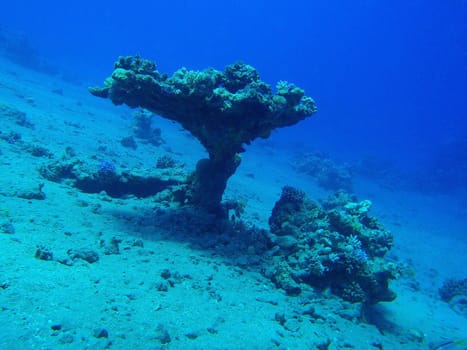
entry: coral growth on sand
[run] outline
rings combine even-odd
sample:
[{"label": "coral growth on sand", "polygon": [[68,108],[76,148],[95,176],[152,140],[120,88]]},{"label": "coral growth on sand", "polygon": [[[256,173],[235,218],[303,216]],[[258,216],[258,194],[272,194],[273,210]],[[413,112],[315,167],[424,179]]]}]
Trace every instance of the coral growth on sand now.
[{"label": "coral growth on sand", "polygon": [[125,104],[133,108],[144,108],[165,118],[179,122],[182,126],[198,139],[208,152],[210,158],[200,160],[190,181],[187,197],[192,204],[205,208],[213,212],[220,212],[220,203],[229,177],[233,175],[240,163],[239,153],[244,151],[243,146],[260,137],[267,138],[274,129],[295,124],[316,112],[315,101],[305,95],[302,89],[292,84],[282,81],[277,84],[275,92],[272,87],[261,80],[258,72],[251,66],[240,62],[227,66],[223,72],[210,68],[200,71],[191,71],[184,68],[179,69],[170,77],[157,71],[155,63],[136,56],[119,57],[115,65],[113,73],[105,82],[105,87],[94,87],[89,89],[92,94],[99,97],[108,98],[116,105]]},{"label": "coral growth on sand", "polygon": [[398,275],[398,265],[383,259],[394,243],[392,236],[374,217],[369,215],[371,201],[358,201],[342,192],[324,202],[322,207],[308,198],[304,192],[286,185],[283,189],[280,199],[276,203],[269,221],[271,231],[276,248],[274,260],[267,274],[279,288],[283,288],[289,295],[298,295],[301,291],[300,284],[307,284],[322,290],[328,288],[345,300],[352,302],[376,303],[382,301],[391,301],[397,296],[389,289],[388,282]]},{"label": "coral growth on sand", "polygon": [[311,176],[317,181],[318,185],[325,189],[334,191],[341,190],[352,191],[352,173],[349,165],[343,164],[344,165],[337,164],[324,154],[320,152],[313,152],[300,155],[293,163],[295,169],[300,172]]},{"label": "coral growth on sand", "polygon": [[99,193],[103,191],[108,195],[112,197],[123,197],[129,195],[135,196],[141,198],[155,195],[170,188],[171,194],[179,193],[178,186],[182,184],[185,179],[180,167],[176,163],[169,169],[154,169],[136,172],[119,171],[116,166],[112,161],[105,159],[96,164],[91,164],[77,157],[71,149],[70,151],[59,159],[52,159],[43,164],[39,168],[39,172],[42,177],[47,180],[57,182],[64,182],[86,193]]}]

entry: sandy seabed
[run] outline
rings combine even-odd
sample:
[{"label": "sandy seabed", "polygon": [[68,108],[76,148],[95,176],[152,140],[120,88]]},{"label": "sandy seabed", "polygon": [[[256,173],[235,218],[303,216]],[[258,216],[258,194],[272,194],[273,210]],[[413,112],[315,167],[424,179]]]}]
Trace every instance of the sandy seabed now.
[{"label": "sandy seabed", "polygon": [[[395,236],[395,246],[390,256],[408,264],[415,273],[392,282],[391,287],[399,294],[395,301],[376,305],[363,317],[358,306],[346,303],[328,293],[289,297],[264,277],[251,249],[237,249],[239,237],[223,240],[222,247],[201,232],[175,232],[159,222],[165,220],[154,198],[112,198],[104,193],[83,193],[65,181],[55,182],[44,179],[38,169],[53,158],[58,159],[69,149],[86,162],[97,166],[102,158],[114,162],[119,170],[134,171],[154,169],[157,157],[168,155],[180,162],[188,172],[205,153],[196,140],[175,124],[159,119],[154,122],[161,130],[165,143],[158,147],[140,141],[136,149],[122,147],[120,140],[132,133],[132,111],[89,96],[85,86],[78,86],[1,61],[0,70],[0,104],[24,112],[27,119],[1,115],[0,167],[0,349],[400,349],[430,349],[430,344],[467,337],[467,320],[439,298],[438,289],[446,278],[464,278],[467,264],[467,206],[466,199],[387,190],[362,179],[355,179],[355,191],[360,199],[370,199],[373,203],[373,213]],[[267,220],[283,186],[290,185],[304,189],[312,198],[323,198],[328,195],[308,177],[294,172],[289,160],[291,155],[275,147],[273,138],[249,147],[237,172],[229,182],[226,197],[248,201],[243,221],[267,229]],[[87,259],[66,260],[71,251],[97,253],[98,260]],[[108,251],[112,243],[118,242],[118,251]],[[21,135],[21,139],[10,138],[5,135]],[[33,196],[43,191],[45,198]]]}]

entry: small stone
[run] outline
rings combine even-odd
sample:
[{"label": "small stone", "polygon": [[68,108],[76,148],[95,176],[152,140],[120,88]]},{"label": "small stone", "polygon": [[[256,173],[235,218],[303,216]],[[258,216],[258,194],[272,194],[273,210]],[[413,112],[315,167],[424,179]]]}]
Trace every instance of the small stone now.
[{"label": "small stone", "polygon": [[354,321],[360,319],[361,315],[361,312],[359,308],[357,307],[348,307],[337,311],[336,314],[342,318],[350,321]]},{"label": "small stone", "polygon": [[157,291],[162,292],[166,292],[168,291],[168,287],[167,283],[161,282],[157,282],[159,283],[156,283],[155,287]]},{"label": "small stone", "polygon": [[331,346],[331,341],[329,338],[324,341],[323,341],[317,345],[317,349],[320,350],[325,350],[329,349],[330,344]]},{"label": "small stone", "polygon": [[284,325],[286,322],[285,314],[283,313],[275,313],[275,321],[277,321],[280,325]]},{"label": "small stone", "polygon": [[36,189],[28,190],[22,190],[17,192],[16,195],[19,198],[31,200],[44,200],[46,199],[46,195],[43,191],[44,183],[39,183]]},{"label": "small stone", "polygon": [[160,276],[165,279],[167,280],[168,279],[171,277],[171,273],[169,269],[165,269],[161,272]]},{"label": "small stone", "polygon": [[167,344],[171,342],[171,337],[166,328],[163,324],[159,324],[156,328],[154,338],[160,342],[162,344]]},{"label": "small stone", "polygon": [[191,331],[185,334],[185,336],[189,339],[193,340],[197,338],[201,335],[201,331],[199,330],[194,330],[196,331]]},{"label": "small stone", "polygon": [[382,350],[383,350],[383,344],[380,342],[376,341],[371,344],[371,345],[376,348]]},{"label": "small stone", "polygon": [[108,338],[109,335],[107,330],[104,328],[98,328],[93,331],[94,338]]},{"label": "small stone", "polygon": [[313,306],[309,306],[309,307],[305,309],[302,313],[304,315],[308,315],[314,317],[315,313],[315,308]]},{"label": "small stone", "polygon": [[14,234],[15,232],[15,228],[13,224],[9,222],[6,222],[0,225],[0,231],[5,234]]},{"label": "small stone", "polygon": [[42,246],[38,246],[38,247],[35,253],[35,257],[41,260],[49,261],[53,260],[53,254],[50,250],[49,248]]},{"label": "small stone", "polygon": [[137,149],[137,144],[135,140],[132,136],[127,136],[129,137],[125,137],[120,140],[121,145],[124,147],[133,149]]},{"label": "small stone", "polygon": [[300,287],[294,280],[291,279],[284,281],[283,288],[288,296],[296,296],[300,294],[301,293],[301,289]]},{"label": "small stone", "polygon": [[57,257],[56,258],[55,260],[59,263],[66,266],[73,266],[74,263],[72,259],[70,259],[70,257],[66,255],[61,255]]},{"label": "small stone", "polygon": [[423,343],[426,337],[424,333],[421,331],[417,329],[409,329],[407,336],[409,340],[409,341],[414,342]]},{"label": "small stone", "polygon": [[271,342],[277,347],[279,347],[281,344],[280,340],[279,340],[276,338],[271,338]]},{"label": "small stone", "polygon": [[92,263],[96,262],[100,259],[98,253],[90,249],[83,248],[83,249],[76,250],[72,249],[68,250],[67,253],[72,260],[81,259],[86,261],[91,264]]},{"label": "small stone", "polygon": [[154,255],[154,251],[148,249],[142,248],[137,251],[137,254],[140,256],[149,256]]},{"label": "small stone", "polygon": [[299,321],[296,319],[292,318],[292,319],[287,320],[285,324],[283,325],[285,329],[291,332],[295,332],[294,333],[299,331],[301,326]]},{"label": "small stone", "polygon": [[104,253],[106,255],[111,255],[115,254],[116,255],[120,254],[120,250],[119,245],[122,241],[122,240],[116,237],[112,237],[112,238],[109,243],[105,244]]},{"label": "small stone", "polygon": [[59,342],[62,344],[69,344],[73,343],[74,339],[73,335],[68,333],[64,334],[60,337]]},{"label": "small stone", "polygon": [[220,325],[224,323],[225,323],[225,319],[221,317],[217,317],[213,324],[209,327],[207,329],[210,334],[218,334],[219,328]]},{"label": "small stone", "polygon": [[136,239],[133,243],[132,245],[136,247],[140,247],[142,248],[144,247],[144,243],[143,240],[139,239]]},{"label": "small stone", "polygon": [[130,300],[132,301],[137,299],[137,298],[136,294],[132,293],[128,293],[127,295],[126,293],[126,297]]},{"label": "small stone", "polygon": [[50,158],[52,157],[52,153],[44,147],[34,145],[29,148],[28,149],[32,156],[39,157],[46,157]]},{"label": "small stone", "polygon": [[261,297],[256,297],[255,300],[259,302],[266,303],[276,306],[278,305],[278,301],[266,298],[259,296]]},{"label": "small stone", "polygon": [[51,329],[55,331],[58,331],[62,329],[62,325],[60,324],[55,324],[51,326]]}]

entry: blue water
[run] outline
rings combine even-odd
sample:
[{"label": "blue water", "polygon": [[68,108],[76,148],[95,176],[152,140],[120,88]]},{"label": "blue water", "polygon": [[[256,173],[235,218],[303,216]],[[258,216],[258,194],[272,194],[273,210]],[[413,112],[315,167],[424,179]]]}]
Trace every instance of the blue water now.
[{"label": "blue water", "polygon": [[466,148],[467,123],[465,119],[467,108],[467,93],[465,1],[387,1],[379,2],[366,0],[333,2],[325,1],[182,1],[177,0],[168,2],[141,1],[134,5],[124,1],[90,1],[70,2],[48,1],[19,1],[3,4],[0,21],[6,28],[24,33],[42,56],[85,82],[100,83],[110,72],[116,56],[138,53],[157,62],[160,70],[170,73],[182,65],[195,70],[211,66],[219,69],[236,60],[241,59],[257,68],[266,82],[274,83],[279,80],[287,80],[304,87],[307,93],[316,99],[319,111],[316,117],[278,134],[283,147],[307,147],[324,151],[344,160],[373,156],[395,161],[404,167],[415,168],[428,162],[436,152],[452,142],[460,142]]}]

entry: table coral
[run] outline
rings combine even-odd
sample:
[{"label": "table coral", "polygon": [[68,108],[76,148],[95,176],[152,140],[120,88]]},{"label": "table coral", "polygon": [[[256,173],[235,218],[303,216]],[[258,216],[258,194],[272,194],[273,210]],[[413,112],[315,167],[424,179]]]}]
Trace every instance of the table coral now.
[{"label": "table coral", "polygon": [[184,68],[179,69],[170,77],[157,71],[155,63],[136,56],[120,57],[115,64],[113,73],[105,82],[105,87],[93,87],[88,90],[97,97],[109,98],[116,105],[125,104],[133,108],[143,108],[168,119],[178,122],[195,136],[207,150],[210,159],[200,160],[190,181],[188,196],[191,203],[213,211],[218,211],[228,178],[233,175],[240,163],[239,153],[244,151],[243,146],[260,137],[267,138],[274,129],[295,124],[315,113],[316,109],[313,99],[306,96],[301,88],[284,81],[279,81],[275,93],[271,86],[260,80],[259,74],[252,66],[239,62],[227,66],[223,72],[210,68],[200,71],[191,71]]}]

